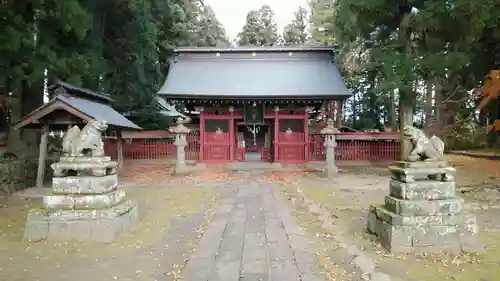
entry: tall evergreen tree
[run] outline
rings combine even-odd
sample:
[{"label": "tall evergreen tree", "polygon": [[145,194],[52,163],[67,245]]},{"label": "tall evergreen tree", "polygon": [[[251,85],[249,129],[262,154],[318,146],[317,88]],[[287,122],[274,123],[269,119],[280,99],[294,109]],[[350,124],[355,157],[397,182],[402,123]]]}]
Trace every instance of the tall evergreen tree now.
[{"label": "tall evergreen tree", "polygon": [[277,32],[277,25],[274,19],[274,13],[271,9],[269,5],[264,5],[258,10],[252,10],[247,14],[246,23],[243,28],[243,30],[239,33],[236,41],[239,46],[245,46],[249,45],[258,46],[273,46],[279,43],[279,36]]},{"label": "tall evergreen tree", "polygon": [[334,8],[334,1],[328,0],[309,0],[309,8],[311,12],[310,19],[309,18],[310,28],[309,33],[311,34],[311,38],[312,43],[317,44],[324,44],[329,45],[335,43],[333,35],[335,31]]},{"label": "tall evergreen tree", "polygon": [[[334,29],[332,35],[343,49],[341,53],[344,69],[369,81],[374,76],[375,90],[370,94],[366,89],[362,99],[371,99],[375,93],[384,93],[390,96],[388,106],[397,99],[392,95],[396,89],[399,102],[399,117],[401,125],[413,123],[413,112],[422,111],[424,99],[431,107],[426,106],[426,112],[438,119],[439,129],[435,130],[436,135],[446,132],[446,125],[457,124],[457,113],[462,112],[461,108],[471,96],[467,91],[477,86],[479,76],[484,75],[489,67],[473,58],[485,55],[485,43],[484,34],[495,37],[491,32],[499,23],[491,19],[499,17],[498,3],[493,0],[483,0],[473,5],[466,0],[411,2],[394,6],[384,1],[356,1],[340,0],[335,2]],[[463,22],[464,17],[469,19],[468,23]],[[426,84],[427,91],[422,90]],[[435,103],[434,109],[430,103]]]},{"label": "tall evergreen tree", "polygon": [[308,40],[307,25],[307,10],[303,7],[299,7],[297,11],[294,14],[294,19],[291,23],[284,27],[284,30],[282,38],[284,45],[301,45],[305,44]]}]

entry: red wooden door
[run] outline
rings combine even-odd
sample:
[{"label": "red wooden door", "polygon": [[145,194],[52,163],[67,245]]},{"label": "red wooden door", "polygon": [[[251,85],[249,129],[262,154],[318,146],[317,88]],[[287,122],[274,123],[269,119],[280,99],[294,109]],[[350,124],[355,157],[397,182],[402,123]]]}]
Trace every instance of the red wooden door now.
[{"label": "red wooden door", "polygon": [[278,143],[277,147],[278,151],[278,161],[282,163],[291,163],[289,164],[303,163],[306,161],[305,152],[306,151],[305,147],[307,144],[304,132],[294,132],[289,131],[285,132],[279,132],[277,141]]},{"label": "red wooden door", "polygon": [[213,163],[226,163],[231,161],[231,142],[234,141],[229,131],[224,129],[229,127],[230,120],[217,120],[218,123],[222,122],[228,125],[219,127],[214,131],[204,132],[203,144],[203,161]]}]

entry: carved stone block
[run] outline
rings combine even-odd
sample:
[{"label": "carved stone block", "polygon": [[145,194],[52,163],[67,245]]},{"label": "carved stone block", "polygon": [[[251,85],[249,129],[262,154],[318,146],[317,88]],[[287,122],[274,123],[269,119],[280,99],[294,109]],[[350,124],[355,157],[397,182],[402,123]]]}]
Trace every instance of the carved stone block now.
[{"label": "carved stone block", "polygon": [[460,213],[452,215],[447,214],[441,215],[416,216],[410,215],[402,215],[396,214],[381,206],[375,206],[371,205],[369,211],[369,213],[373,214],[377,219],[385,222],[392,225],[403,226],[410,226],[414,227],[418,226],[435,225],[458,225],[465,221],[468,217]]},{"label": "carved stone block", "polygon": [[116,174],[111,174],[100,177],[88,176],[79,176],[57,177],[53,177],[52,184],[53,192],[57,194],[59,193],[66,194],[72,193],[82,195],[89,194],[101,194],[109,192],[118,187],[118,178]]},{"label": "carved stone block", "polygon": [[455,197],[456,189],[455,182],[445,182],[432,180],[424,181],[419,181],[407,183],[391,179],[389,185],[390,183],[390,195],[394,197],[399,199],[412,200],[433,200],[450,198]]},{"label": "carved stone block", "polygon": [[62,156],[59,161],[59,162],[66,163],[95,163],[100,164],[112,161],[110,156],[106,156],[98,157],[80,156],[82,157],[70,156]]},{"label": "carved stone block", "polygon": [[45,196],[43,200],[44,206],[47,210],[51,211],[56,210],[77,210],[81,209],[88,210],[92,210],[110,208],[120,203],[124,199],[125,195],[125,191],[120,189],[116,189],[105,194],[91,195],[57,195]]},{"label": "carved stone block", "polygon": [[452,214],[456,214],[462,211],[463,205],[464,200],[459,197],[449,199],[437,200],[404,200],[400,199],[390,196],[385,196],[385,205],[386,209],[396,214],[402,215],[419,216],[437,215]]},{"label": "carved stone block", "polygon": [[452,167],[445,167],[437,168],[433,167],[411,168],[405,168],[395,165],[393,165],[388,168],[392,175],[392,179],[408,183],[413,182],[417,180],[422,180],[431,179],[443,181],[453,181],[456,169]]},{"label": "carved stone block", "polygon": [[68,175],[68,171],[76,171],[78,175],[83,175],[87,174],[97,176],[103,176],[107,175],[116,174],[116,169],[118,165],[117,161],[99,162],[95,163],[81,162],[63,162],[53,163],[51,166],[54,171],[54,177],[63,177]]}]

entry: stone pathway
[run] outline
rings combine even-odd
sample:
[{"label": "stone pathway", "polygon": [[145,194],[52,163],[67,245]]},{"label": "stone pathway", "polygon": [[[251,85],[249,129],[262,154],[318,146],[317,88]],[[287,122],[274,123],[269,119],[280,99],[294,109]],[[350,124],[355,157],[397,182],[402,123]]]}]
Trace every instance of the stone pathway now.
[{"label": "stone pathway", "polygon": [[184,270],[183,275],[185,281],[259,281],[282,280],[320,281],[325,280],[320,274],[315,264],[315,254],[311,249],[308,239],[293,217],[289,206],[276,200],[272,183],[267,181],[243,181],[232,182],[228,188],[233,189],[232,194],[221,203],[213,220],[208,226],[196,250],[189,260]]}]

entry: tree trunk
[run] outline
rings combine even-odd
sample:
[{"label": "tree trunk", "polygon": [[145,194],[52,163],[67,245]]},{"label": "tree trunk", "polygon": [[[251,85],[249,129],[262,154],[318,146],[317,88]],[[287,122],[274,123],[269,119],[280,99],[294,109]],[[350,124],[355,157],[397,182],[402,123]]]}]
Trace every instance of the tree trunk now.
[{"label": "tree trunk", "polygon": [[389,112],[390,118],[390,126],[393,132],[396,132],[398,129],[397,114],[396,109],[396,105],[395,92],[393,91],[391,91],[390,96]]},{"label": "tree trunk", "polygon": [[[408,125],[410,126],[413,125],[413,119],[414,109],[413,102],[406,99],[400,97],[399,107],[400,113],[400,131],[403,132],[404,127]],[[412,145],[410,141],[404,137],[401,132],[401,138],[400,140],[401,144],[400,157],[402,161],[405,161],[406,157],[410,152],[412,148]]]},{"label": "tree trunk", "polygon": [[13,153],[17,154],[21,149],[21,134],[20,130],[12,130],[12,123],[16,121],[21,119],[22,115],[21,108],[21,101],[17,98],[12,98],[10,101],[10,111],[11,109],[10,118],[10,123],[8,126],[7,137],[6,148],[6,152]]},{"label": "tree trunk", "polygon": [[428,77],[427,79],[426,92],[424,107],[424,127],[423,125],[424,130],[427,134],[431,134],[432,129],[431,131],[433,120],[434,120],[433,115],[433,84],[432,79]]},{"label": "tree trunk", "polygon": [[[500,119],[499,117],[500,109],[500,104],[499,99],[495,99],[490,102],[488,119],[488,124],[494,124],[496,119]],[[491,130],[488,135],[488,143],[489,147],[495,147],[497,143],[498,135],[498,131],[494,130]]]},{"label": "tree trunk", "polygon": [[435,80],[435,100],[436,114],[434,122],[432,124],[432,130],[431,128],[432,133],[439,137],[445,142],[444,136],[444,132],[446,125],[446,117],[447,119],[446,109],[444,103],[444,92],[443,85],[439,82],[437,78]]}]

